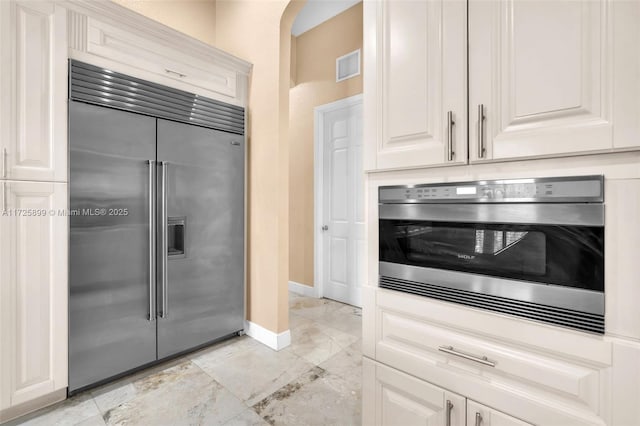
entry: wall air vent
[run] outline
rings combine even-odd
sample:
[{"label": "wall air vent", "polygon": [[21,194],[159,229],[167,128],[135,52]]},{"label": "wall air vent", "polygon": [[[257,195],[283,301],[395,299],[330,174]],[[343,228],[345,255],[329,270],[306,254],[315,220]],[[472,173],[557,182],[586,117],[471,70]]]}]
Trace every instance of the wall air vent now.
[{"label": "wall air vent", "polygon": [[361,53],[360,49],[355,51],[347,54],[336,59],[336,82],[338,82],[360,75],[360,71]]}]

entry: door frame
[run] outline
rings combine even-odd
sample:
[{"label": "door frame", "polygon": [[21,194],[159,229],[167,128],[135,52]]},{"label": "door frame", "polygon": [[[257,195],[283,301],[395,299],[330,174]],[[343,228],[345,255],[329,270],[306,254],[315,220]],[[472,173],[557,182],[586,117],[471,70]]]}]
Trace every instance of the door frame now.
[{"label": "door frame", "polygon": [[315,107],[314,110],[314,284],[313,291],[314,297],[321,298],[324,294],[323,282],[324,278],[323,273],[323,263],[325,260],[323,254],[323,238],[322,223],[324,207],[323,190],[324,192],[324,155],[322,142],[324,137],[324,133],[325,115],[334,111],[359,104],[362,104],[363,98],[362,93],[336,101]]}]

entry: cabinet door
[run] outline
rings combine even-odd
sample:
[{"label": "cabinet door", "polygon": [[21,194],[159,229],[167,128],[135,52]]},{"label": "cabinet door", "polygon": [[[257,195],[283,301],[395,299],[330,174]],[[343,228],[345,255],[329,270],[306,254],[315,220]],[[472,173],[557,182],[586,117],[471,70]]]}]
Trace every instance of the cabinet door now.
[{"label": "cabinet door", "polygon": [[0,1],[0,49],[2,60],[0,64],[0,82],[2,95],[0,104],[0,178],[18,180],[67,181],[67,138],[66,134],[67,56],[66,11],[52,2],[38,1]]},{"label": "cabinet door", "polygon": [[532,424],[525,422],[498,411],[485,406],[471,400],[467,400],[466,426],[532,426]]},{"label": "cabinet door", "polygon": [[614,78],[614,118],[615,122],[614,133],[614,148],[628,148],[640,146],[640,1],[634,0],[620,0],[611,2],[612,14],[612,25],[614,48],[613,58]]},{"label": "cabinet door", "polygon": [[[477,160],[558,155],[613,148],[613,133],[611,115],[611,74],[609,70],[612,54],[608,31],[608,18],[612,2],[601,0],[569,0],[547,1],[521,0],[469,0],[469,62],[470,160]],[[479,105],[483,107],[484,120],[480,119]]]},{"label": "cabinet door", "polygon": [[410,426],[414,425],[447,426],[461,426],[465,424],[465,398],[393,369],[365,358],[363,362],[363,424],[370,425],[387,425]]},{"label": "cabinet door", "polygon": [[[236,71],[219,66],[221,61],[203,60],[192,55],[170,47],[161,42],[137,35],[124,26],[114,26],[90,17],[86,21],[86,28],[76,27],[75,22],[70,24],[81,38],[86,37],[83,43],[73,44],[72,49],[87,52],[98,63],[108,61],[119,70],[126,74],[136,75],[135,71],[142,70],[151,74],[142,78],[152,77],[153,81],[193,93],[197,93],[227,102],[237,98],[237,76]],[[111,67],[108,63],[103,66]]]},{"label": "cabinet door", "polygon": [[377,124],[376,137],[376,169],[385,169],[463,163],[467,162],[466,139],[466,2],[458,0],[439,0],[419,1],[394,0],[380,2],[366,7],[377,7],[376,18],[371,19],[369,13],[365,13],[365,26],[377,25],[375,46],[365,42],[365,55],[378,57],[377,62],[365,58],[365,64],[375,62],[375,80],[368,79],[367,91],[377,95],[366,97],[365,102],[375,103],[375,107],[365,109],[366,118],[372,126]]},{"label": "cabinet door", "polygon": [[67,387],[67,257],[68,221],[64,213],[67,203],[67,189],[65,183],[46,183],[2,181],[0,185],[0,271],[2,282],[0,289],[0,342],[0,410],[18,405]]}]

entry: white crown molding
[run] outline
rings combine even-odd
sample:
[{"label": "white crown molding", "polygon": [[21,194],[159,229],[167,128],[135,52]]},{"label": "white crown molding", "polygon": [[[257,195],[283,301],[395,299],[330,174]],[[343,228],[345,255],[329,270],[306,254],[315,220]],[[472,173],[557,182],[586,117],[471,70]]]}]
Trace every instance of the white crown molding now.
[{"label": "white crown molding", "polygon": [[120,27],[126,26],[127,30],[142,37],[150,38],[186,53],[213,61],[217,64],[229,67],[245,75],[251,72],[252,64],[242,59],[236,57],[217,48],[164,25],[116,3],[109,0],[59,0],[58,3],[69,10],[92,17],[101,21]]},{"label": "white crown molding", "polygon": [[280,333],[276,333],[246,319],[245,324],[245,333],[249,336],[261,343],[277,351],[283,349],[291,344],[291,336],[290,329]]}]

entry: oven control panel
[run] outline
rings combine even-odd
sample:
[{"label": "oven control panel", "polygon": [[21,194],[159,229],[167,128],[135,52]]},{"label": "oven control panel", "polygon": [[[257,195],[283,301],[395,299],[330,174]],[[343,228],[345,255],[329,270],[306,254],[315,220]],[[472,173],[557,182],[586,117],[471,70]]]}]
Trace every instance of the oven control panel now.
[{"label": "oven control panel", "polygon": [[384,186],[379,188],[379,197],[380,203],[438,203],[455,202],[478,203],[539,202],[603,202],[604,180],[603,176],[582,176],[576,177],[525,179],[513,179],[467,182],[397,186]]}]

